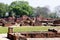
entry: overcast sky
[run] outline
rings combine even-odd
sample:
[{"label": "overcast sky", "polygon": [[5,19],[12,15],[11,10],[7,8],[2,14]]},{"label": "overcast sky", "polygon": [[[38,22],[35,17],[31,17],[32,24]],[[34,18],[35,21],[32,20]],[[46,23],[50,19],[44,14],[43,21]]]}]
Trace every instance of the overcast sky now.
[{"label": "overcast sky", "polygon": [[[52,11],[56,6],[60,5],[60,0],[25,0],[28,1],[31,6],[35,7],[39,6],[44,7],[44,6],[49,7]],[[0,2],[2,2],[6,4],[9,4],[13,1],[17,1],[15,0],[0,0]]]}]

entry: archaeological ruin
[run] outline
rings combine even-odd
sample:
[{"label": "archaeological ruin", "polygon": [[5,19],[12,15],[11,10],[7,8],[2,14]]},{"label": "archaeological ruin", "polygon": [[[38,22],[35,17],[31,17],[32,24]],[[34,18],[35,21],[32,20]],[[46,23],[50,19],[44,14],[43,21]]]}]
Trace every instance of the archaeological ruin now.
[{"label": "archaeological ruin", "polygon": [[58,19],[46,18],[40,16],[36,17],[29,17],[25,15],[21,16],[23,17],[17,17],[19,18],[14,17],[10,16],[12,17],[2,18],[0,18],[0,26],[2,26],[6,27],[14,25],[25,26],[60,26],[60,22],[59,24],[60,20],[60,19]]},{"label": "archaeological ruin", "polygon": [[48,29],[48,31],[41,31],[43,32],[39,31],[27,32],[16,32],[18,33],[14,32],[13,33],[13,28],[11,27],[8,28],[7,38],[9,38],[11,40],[27,40],[27,38],[60,38],[60,32],[57,31],[59,30],[52,29]]}]

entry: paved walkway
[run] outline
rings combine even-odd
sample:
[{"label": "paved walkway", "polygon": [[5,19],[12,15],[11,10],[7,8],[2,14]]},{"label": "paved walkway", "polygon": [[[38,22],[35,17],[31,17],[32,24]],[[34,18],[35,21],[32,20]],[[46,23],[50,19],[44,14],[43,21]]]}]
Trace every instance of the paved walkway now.
[{"label": "paved walkway", "polygon": [[60,38],[27,38],[27,40],[60,40]]},{"label": "paved walkway", "polygon": [[6,38],[7,36],[7,34],[0,34],[0,40],[10,40]]}]

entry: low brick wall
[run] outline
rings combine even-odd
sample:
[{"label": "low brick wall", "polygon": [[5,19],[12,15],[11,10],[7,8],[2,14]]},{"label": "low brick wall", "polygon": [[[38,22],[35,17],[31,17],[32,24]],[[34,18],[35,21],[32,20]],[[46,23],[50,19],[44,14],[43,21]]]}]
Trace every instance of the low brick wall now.
[{"label": "low brick wall", "polygon": [[41,31],[33,32],[23,32],[15,33],[13,32],[13,28],[9,27],[8,30],[7,37],[12,40],[18,40],[22,39],[23,40],[27,40],[27,38],[60,38],[60,32],[56,32],[58,31],[54,29],[48,29],[48,31],[39,32]]},{"label": "low brick wall", "polygon": [[20,33],[16,34],[18,33],[9,33],[8,36],[9,39],[12,40],[27,40],[25,36],[23,35],[18,34]]},{"label": "low brick wall", "polygon": [[16,39],[20,40],[18,39],[27,40],[27,38],[60,38],[60,33],[57,33],[57,34],[53,32],[34,32],[26,33],[28,32],[24,33],[25,32],[21,33],[10,33],[8,34],[8,38],[12,40],[18,40]]}]

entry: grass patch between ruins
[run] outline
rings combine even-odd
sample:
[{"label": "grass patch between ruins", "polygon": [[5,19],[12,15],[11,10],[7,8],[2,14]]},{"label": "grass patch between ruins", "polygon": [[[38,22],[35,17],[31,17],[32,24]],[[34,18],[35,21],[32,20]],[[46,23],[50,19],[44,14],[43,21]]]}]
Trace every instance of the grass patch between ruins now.
[{"label": "grass patch between ruins", "polygon": [[[42,26],[31,26],[27,27],[26,26],[22,27],[14,27],[14,32],[22,32],[29,31],[27,32],[36,31],[48,31],[49,28],[53,28],[52,27]],[[0,34],[3,33],[7,33],[8,31],[8,27],[0,27]]]}]

